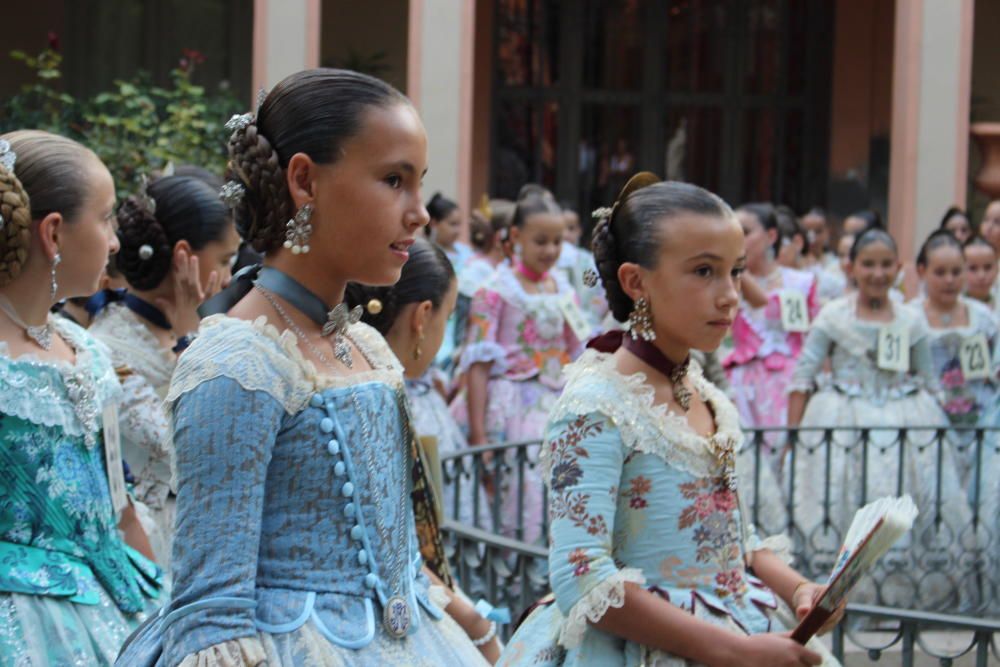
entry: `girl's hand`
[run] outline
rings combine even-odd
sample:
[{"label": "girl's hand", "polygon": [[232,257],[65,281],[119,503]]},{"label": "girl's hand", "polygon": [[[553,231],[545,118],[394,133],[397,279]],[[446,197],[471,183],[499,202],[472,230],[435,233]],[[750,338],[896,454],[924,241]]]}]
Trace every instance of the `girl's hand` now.
[{"label": "girl's hand", "polygon": [[[795,610],[797,619],[801,621],[814,607],[826,589],[826,586],[810,582],[799,585],[793,594],[792,605]],[[836,610],[816,634],[824,635],[834,628],[842,620],[846,606],[846,601],[842,601]]]},{"label": "girl's hand", "polygon": [[175,252],[173,271],[173,300],[157,299],[156,304],[167,316],[177,337],[197,331],[200,321],[197,309],[204,301],[219,291],[221,284],[221,279],[217,271],[212,272],[206,284],[202,286],[200,279],[199,258],[195,255],[190,255],[184,250],[180,249]]},{"label": "girl's hand", "polygon": [[757,634],[742,639],[743,643],[735,660],[725,665],[735,667],[798,667],[814,665],[819,665],[823,662],[821,656],[791,639],[791,632],[779,634],[775,633]]}]

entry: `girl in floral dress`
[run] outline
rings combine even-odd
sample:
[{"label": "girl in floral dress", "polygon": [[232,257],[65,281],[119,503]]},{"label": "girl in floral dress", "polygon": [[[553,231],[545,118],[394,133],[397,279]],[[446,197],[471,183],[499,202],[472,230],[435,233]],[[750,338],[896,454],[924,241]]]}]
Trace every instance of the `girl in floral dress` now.
[{"label": "girl in floral dress", "polygon": [[748,667],[837,664],[813,644],[801,647],[787,636],[776,611],[780,601],[804,615],[823,589],[795,572],[757,536],[745,518],[735,451],[742,437],[737,409],[689,360],[690,349],[713,350],[721,343],[736,314],[745,237],[731,210],[720,198],[690,184],[657,182],[650,173],[634,176],[595,232],[594,251],[613,314],[629,328],[614,354],[589,350],[567,369],[567,385],[549,417],[541,461],[549,491],[550,539],[549,576],[554,596],[535,609],[514,634],[498,664],[564,666],[650,665],[654,667],[736,665]]},{"label": "girl in floral dress", "polygon": [[[109,254],[119,249],[113,228],[115,191],[111,175],[93,152],[68,139],[43,132],[20,131],[0,136],[0,446],[0,635],[0,665],[110,665],[130,632],[156,607],[161,577],[160,569],[120,537],[118,517],[131,514],[115,432],[117,403],[122,393],[105,349],[82,328],[48,311],[57,300],[95,293]],[[149,552],[144,536],[133,544]]]},{"label": "girl in floral dress", "polygon": [[[917,269],[926,289],[926,295],[910,303],[929,331],[928,339],[934,371],[941,389],[941,404],[951,423],[957,426],[973,427],[982,425],[987,412],[996,399],[997,368],[993,359],[998,335],[997,324],[988,306],[962,295],[966,277],[966,269],[961,244],[949,231],[940,230],[931,234],[922,247],[917,259]],[[954,457],[963,487],[968,484],[975,457],[975,432],[954,432],[949,439],[955,447]]]},{"label": "girl in floral dress", "polygon": [[[467,391],[453,406],[453,414],[466,426],[470,445],[521,441],[541,438],[548,414],[562,386],[561,369],[578,355],[583,345],[565,315],[567,308],[578,308],[574,291],[560,272],[552,271],[558,259],[562,243],[564,222],[561,211],[549,194],[529,185],[516,204],[510,237],[520,252],[513,265],[501,264],[488,283],[477,292],[471,305],[468,332],[460,368],[467,373]],[[517,486],[517,462],[511,461],[513,473],[505,476],[501,489],[501,529],[506,535],[534,542],[541,536],[542,501],[541,480],[536,469],[526,467],[523,488]],[[523,513],[517,512],[519,494],[523,496]]]}]

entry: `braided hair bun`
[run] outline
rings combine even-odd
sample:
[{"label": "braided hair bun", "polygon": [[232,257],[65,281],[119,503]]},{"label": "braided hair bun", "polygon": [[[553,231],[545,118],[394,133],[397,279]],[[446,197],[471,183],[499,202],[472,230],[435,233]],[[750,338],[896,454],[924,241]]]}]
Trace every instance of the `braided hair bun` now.
[{"label": "braided hair bun", "polygon": [[30,245],[30,227],[32,218],[29,197],[22,184],[13,171],[0,167],[0,215],[2,219],[0,226],[0,287],[6,286],[19,276],[27,258]]},{"label": "braided hair bun", "polygon": [[117,268],[131,287],[137,290],[149,290],[159,285],[170,271],[172,260],[172,245],[163,226],[159,223],[143,197],[134,195],[124,199],[117,212],[118,229],[117,233],[120,243],[120,249],[115,260]]},{"label": "braided hair bun", "polygon": [[227,176],[243,183],[247,193],[234,209],[234,219],[239,233],[257,252],[265,252],[276,249],[283,243],[286,223],[294,214],[285,176],[278,154],[265,136],[260,133],[255,122],[251,122],[245,128],[234,133],[229,141],[230,161],[230,171]]},{"label": "braided hair bun", "polygon": [[634,308],[634,302],[624,290],[618,278],[618,270],[623,263],[634,263],[648,269],[655,269],[663,240],[662,226],[664,221],[685,214],[726,217],[733,216],[731,208],[717,195],[691,184],[670,181],[662,182],[652,173],[642,172],[630,178],[611,208],[594,214],[600,218],[593,231],[592,250],[612,314],[620,322],[625,322]]}]

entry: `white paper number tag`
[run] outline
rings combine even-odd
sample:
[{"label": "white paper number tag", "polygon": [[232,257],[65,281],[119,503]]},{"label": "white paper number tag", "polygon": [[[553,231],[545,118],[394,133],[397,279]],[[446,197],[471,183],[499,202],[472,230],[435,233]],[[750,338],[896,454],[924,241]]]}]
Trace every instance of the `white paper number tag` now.
[{"label": "white paper number tag", "polygon": [[560,306],[564,317],[578,339],[581,343],[585,343],[589,340],[591,332],[591,328],[582,311],[576,303],[571,295],[568,295],[560,301]]},{"label": "white paper number tag", "polygon": [[909,330],[903,325],[896,323],[882,327],[879,332],[877,364],[880,369],[899,372],[908,372],[910,363],[910,353]]},{"label": "white paper number tag", "polygon": [[959,354],[962,373],[966,380],[977,380],[990,378],[990,357],[988,341],[983,333],[962,339]]},{"label": "white paper number tag", "polygon": [[782,327],[787,332],[806,332],[809,328],[809,316],[808,307],[805,296],[799,291],[786,289],[779,292]]},{"label": "white paper number tag", "polygon": [[116,403],[110,403],[104,407],[103,416],[103,425],[105,460],[110,493],[113,506],[116,515],[122,511],[128,504],[128,499],[125,482],[121,451],[118,410]]}]

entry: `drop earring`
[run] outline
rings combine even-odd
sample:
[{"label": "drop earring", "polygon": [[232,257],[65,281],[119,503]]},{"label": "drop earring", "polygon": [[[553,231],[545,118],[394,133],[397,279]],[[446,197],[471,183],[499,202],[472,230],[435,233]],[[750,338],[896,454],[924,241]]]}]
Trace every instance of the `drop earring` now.
[{"label": "drop earring", "polygon": [[421,359],[422,355],[422,350],[421,345],[424,340],[424,335],[421,331],[418,335],[418,339],[414,347],[413,354],[413,360],[416,361]]},{"label": "drop earring", "polygon": [[647,300],[643,297],[639,297],[635,302],[632,312],[630,313],[627,325],[628,331],[634,341],[640,338],[648,342],[652,342],[656,339],[655,332],[653,328],[651,309]]},{"label": "drop earring", "polygon": [[293,254],[305,254],[309,252],[310,248],[308,242],[313,230],[312,226],[310,222],[314,209],[312,203],[306,203],[296,212],[295,216],[286,223],[286,232],[284,244],[285,248],[290,249]]},{"label": "drop earring", "polygon": [[57,252],[53,258],[51,267],[50,290],[50,302],[55,303],[58,286],[56,275],[57,266],[61,263],[61,255]]}]

